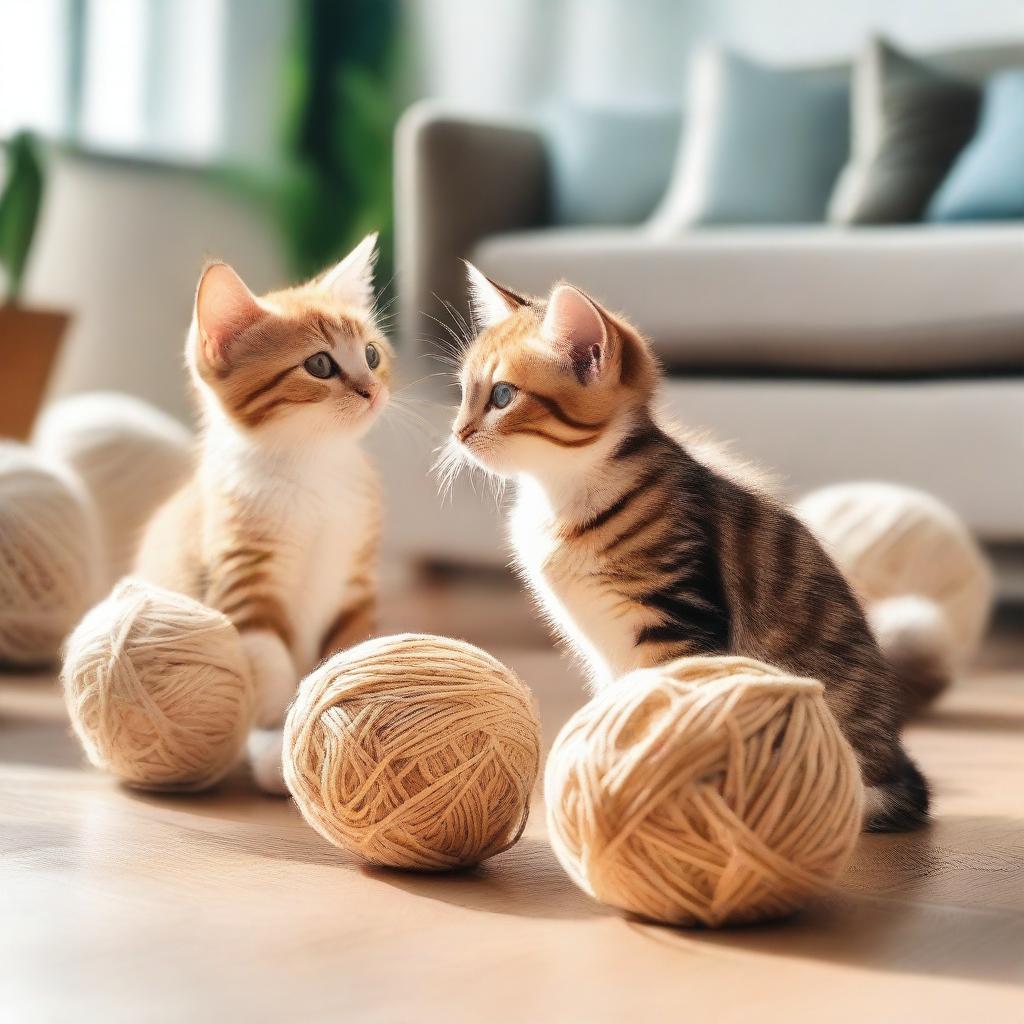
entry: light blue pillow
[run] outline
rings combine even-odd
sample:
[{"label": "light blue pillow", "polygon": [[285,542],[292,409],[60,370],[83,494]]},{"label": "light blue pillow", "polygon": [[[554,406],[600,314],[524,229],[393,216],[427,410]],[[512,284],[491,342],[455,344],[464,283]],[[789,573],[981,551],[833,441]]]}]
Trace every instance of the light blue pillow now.
[{"label": "light blue pillow", "polygon": [[1024,68],[997,73],[986,83],[979,125],[976,135],[959,156],[929,205],[927,218],[935,222],[1012,219],[1024,218]]},{"label": "light blue pillow", "polygon": [[644,221],[663,197],[670,178],[681,125],[680,109],[603,109],[566,104],[549,111],[543,122],[551,161],[553,213],[555,222],[566,225],[600,225],[635,224]]},{"label": "light blue pillow", "polygon": [[812,222],[824,220],[831,191],[849,153],[849,76],[840,72],[773,68],[717,47],[700,52],[693,63],[688,94],[686,138],[682,142],[671,186],[652,223],[657,228],[670,231],[698,225]]}]

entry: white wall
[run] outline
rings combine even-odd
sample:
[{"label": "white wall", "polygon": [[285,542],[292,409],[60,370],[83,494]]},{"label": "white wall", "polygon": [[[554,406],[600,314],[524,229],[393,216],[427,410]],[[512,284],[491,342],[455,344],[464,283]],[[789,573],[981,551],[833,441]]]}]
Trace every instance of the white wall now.
[{"label": "white wall", "polygon": [[1024,40],[1024,4],[1019,0],[712,0],[706,5],[714,8],[715,35],[755,54],[780,61],[800,61],[849,56],[867,32],[878,29],[910,49],[928,50],[959,46],[963,43]]},{"label": "white wall", "polygon": [[129,391],[186,420],[191,409],[183,364],[184,341],[191,314],[195,286],[204,261],[211,256],[229,260],[256,292],[264,291],[287,280],[278,234],[257,210],[195,172],[114,160],[60,155],[52,161],[38,238],[27,273],[26,303],[70,312],[72,320],[48,398],[96,389]]},{"label": "white wall", "polygon": [[880,30],[910,49],[926,50],[977,42],[1024,40],[1024,0],[487,0],[407,0],[422,63],[420,91],[471,107],[492,110],[520,110],[558,94],[604,104],[677,103],[681,98],[688,55],[695,43],[712,38],[768,60],[803,62],[850,56],[870,30]]},{"label": "white wall", "polygon": [[639,104],[680,103],[689,53],[695,42],[703,37],[713,23],[708,0],[674,3],[667,0],[562,0],[557,64],[560,74],[556,84],[559,91],[574,100],[612,106]]},{"label": "white wall", "polygon": [[468,109],[493,111],[514,110],[530,106],[548,92],[553,73],[552,57],[553,29],[558,21],[559,0],[405,0],[404,15],[413,37],[416,80],[411,83],[412,92],[454,101]]}]

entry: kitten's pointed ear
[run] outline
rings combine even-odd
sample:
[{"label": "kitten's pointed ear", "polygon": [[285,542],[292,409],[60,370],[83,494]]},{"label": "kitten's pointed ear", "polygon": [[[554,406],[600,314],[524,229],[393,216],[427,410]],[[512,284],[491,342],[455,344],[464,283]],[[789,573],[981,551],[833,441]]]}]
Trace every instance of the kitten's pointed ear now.
[{"label": "kitten's pointed ear", "polygon": [[485,275],[469,261],[464,261],[466,268],[469,287],[470,305],[475,325],[479,331],[501,322],[517,309],[527,303],[527,299],[510,289],[493,281]]},{"label": "kitten's pointed ear", "polygon": [[198,335],[199,355],[211,366],[222,370],[228,366],[232,340],[242,331],[267,315],[266,311],[234,270],[225,263],[218,262],[208,265],[201,275],[195,299],[195,317]]},{"label": "kitten's pointed ear", "polygon": [[599,379],[610,362],[610,344],[607,324],[597,307],[584,293],[569,285],[559,285],[551,293],[540,334],[548,343],[565,352],[578,379],[584,384]]},{"label": "kitten's pointed ear", "polygon": [[378,233],[374,232],[365,237],[350,253],[335,266],[324,273],[317,282],[320,288],[328,293],[335,300],[353,305],[367,312],[373,307],[374,269],[378,253],[377,249]]}]

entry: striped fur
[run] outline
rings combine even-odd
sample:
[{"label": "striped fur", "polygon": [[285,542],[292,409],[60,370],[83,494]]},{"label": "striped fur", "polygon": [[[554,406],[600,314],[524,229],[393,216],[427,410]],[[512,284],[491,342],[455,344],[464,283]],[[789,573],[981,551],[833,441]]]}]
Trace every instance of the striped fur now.
[{"label": "striped fur", "polygon": [[[662,427],[651,410],[658,374],[647,344],[629,325],[577,291],[560,285],[547,302],[506,300],[505,310],[490,301],[491,316],[466,353],[462,370],[463,403],[453,429],[466,455],[491,472],[516,481],[516,501],[510,519],[510,533],[519,571],[554,627],[586,665],[596,687],[633,670],[693,654],[744,654],[823,681],[830,706],[858,756],[870,796],[869,829],[910,828],[927,817],[927,785],[901,747],[899,736],[905,715],[905,695],[872,636],[858,602],[828,555],[792,513],[706,444],[689,445]],[[495,409],[488,397],[497,382],[512,385],[516,396],[505,409]]]},{"label": "striped fur", "polygon": [[[357,443],[388,401],[392,351],[373,321],[367,286],[374,252],[365,242],[344,274],[324,275],[301,286],[255,298],[229,269],[216,265],[203,274],[186,352],[200,402],[203,428],[199,462],[192,480],[151,520],[141,546],[135,571],[148,578],[187,593],[224,612],[239,627],[261,696],[259,725],[277,727],[298,682],[323,657],[369,636],[374,631],[376,551],[380,525],[380,498],[376,475]],[[329,352],[338,371],[326,380],[315,377],[304,366],[309,355]],[[381,364],[371,370],[365,349],[376,345]]]}]

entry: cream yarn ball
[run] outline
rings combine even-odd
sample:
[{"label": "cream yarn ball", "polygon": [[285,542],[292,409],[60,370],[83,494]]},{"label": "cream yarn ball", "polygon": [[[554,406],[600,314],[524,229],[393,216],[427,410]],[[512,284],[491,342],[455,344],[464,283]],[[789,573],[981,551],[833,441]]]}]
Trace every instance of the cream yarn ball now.
[{"label": "cream yarn ball", "polygon": [[868,610],[891,598],[916,597],[933,602],[941,613],[952,640],[952,669],[963,667],[977,651],[989,620],[994,596],[994,576],[983,551],[955,512],[930,494],[908,487],[893,484],[864,482],[833,485],[810,493],[797,504],[797,514],[829,551]]},{"label": "cream yarn ball", "polygon": [[326,839],[372,864],[419,870],[444,870],[475,864],[512,846],[524,829],[539,762],[540,732],[532,695],[505,665],[469,643],[438,636],[408,634],[369,640],[330,659],[303,681],[285,723],[283,768],[287,785],[305,819]]},{"label": "cream yarn ball", "polygon": [[573,880],[597,900],[650,919],[671,924],[718,926],[753,922],[788,914],[830,885],[846,866],[862,826],[863,790],[856,759],[824,702],[822,685],[813,680],[794,677],[761,662],[738,657],[693,657],[624,676],[575,713],[558,736],[548,758],[545,777],[548,829],[554,852]]},{"label": "cream yarn ball", "polygon": [[107,582],[108,586],[131,570],[143,528],[155,510],[183,484],[191,470],[193,440],[189,431],[179,422],[158,409],[127,394],[96,392],[74,396],[55,403],[42,416],[34,434],[34,442],[41,451],[70,465],[79,474],[93,498],[99,517],[108,561]]},{"label": "cream yarn ball", "polygon": [[31,667],[52,663],[57,657],[63,640],[100,591],[99,531],[93,506],[80,481],[71,472],[14,442],[0,442],[0,664]]},{"label": "cream yarn ball", "polygon": [[195,600],[128,576],[84,618],[69,639],[61,677],[70,719],[90,762],[131,786],[143,789],[193,791],[208,787],[223,777],[239,759],[254,714],[255,692],[237,630],[225,616]]}]

